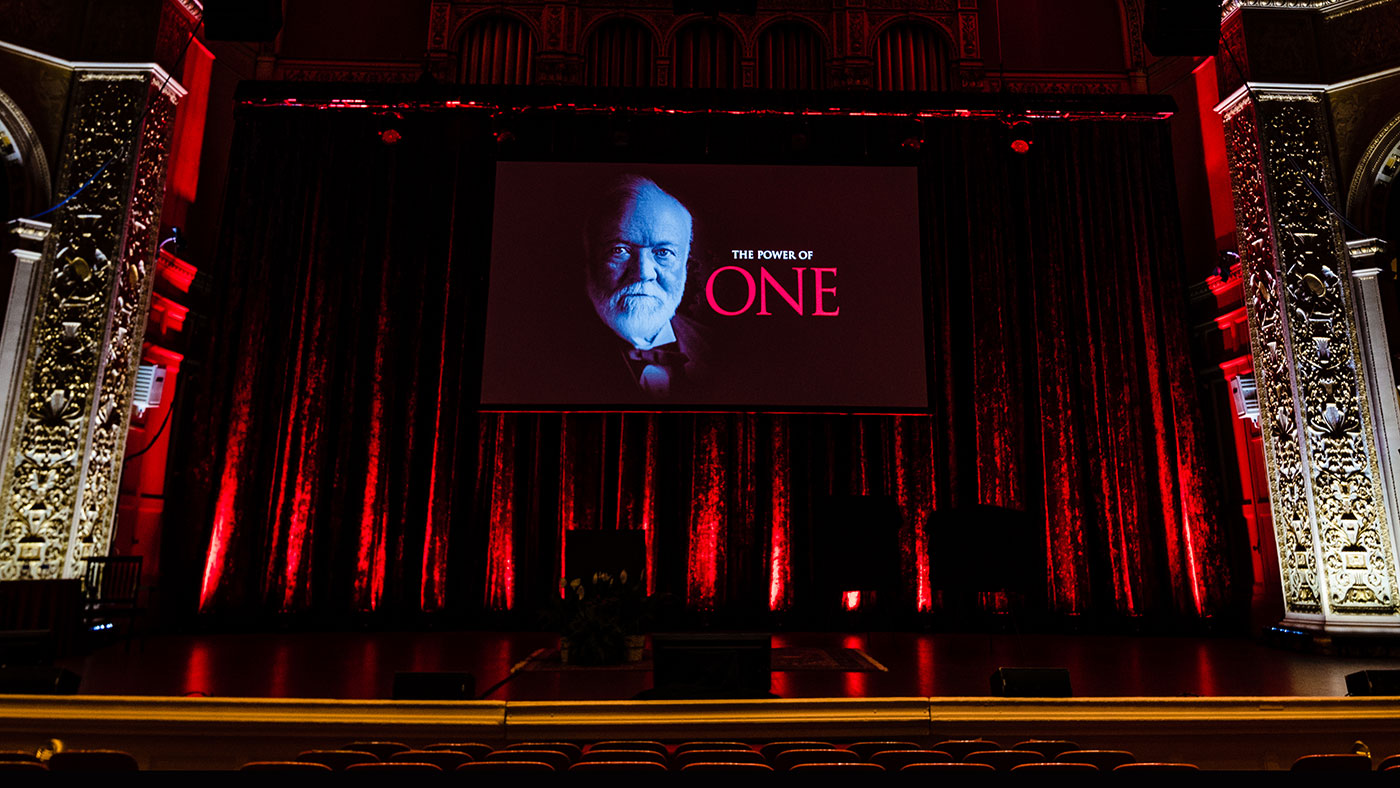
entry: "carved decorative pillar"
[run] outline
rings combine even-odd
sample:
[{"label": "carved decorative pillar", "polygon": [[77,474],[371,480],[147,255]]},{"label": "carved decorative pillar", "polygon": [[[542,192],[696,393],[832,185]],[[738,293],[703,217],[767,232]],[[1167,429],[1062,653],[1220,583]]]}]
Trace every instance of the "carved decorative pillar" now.
[{"label": "carved decorative pillar", "polygon": [[0,544],[0,580],[65,577],[80,573],[84,556],[106,554],[110,541],[134,383],[155,269],[158,223],[175,105],[184,90],[156,66],[74,68],[56,194],[71,196],[68,202],[45,218],[52,221],[34,276],[34,309],[27,336],[16,352],[24,371],[5,418],[9,426],[0,486],[4,507]]},{"label": "carved decorative pillar", "polygon": [[1320,86],[1255,85],[1251,91],[1241,88],[1219,106],[1224,119],[1260,409],[1260,420],[1284,599],[1285,624],[1336,633],[1400,631],[1395,546],[1396,520],[1395,491],[1383,466],[1375,425],[1377,393],[1367,380],[1357,294],[1353,289],[1350,255],[1339,224],[1313,192],[1314,187],[1338,205],[1327,108]]}]

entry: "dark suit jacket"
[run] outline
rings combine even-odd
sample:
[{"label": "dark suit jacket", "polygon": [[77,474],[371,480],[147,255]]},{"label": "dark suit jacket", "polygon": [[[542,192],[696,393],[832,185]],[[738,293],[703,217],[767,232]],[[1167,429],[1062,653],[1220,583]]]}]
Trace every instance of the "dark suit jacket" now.
[{"label": "dark suit jacket", "polygon": [[557,381],[559,391],[568,395],[567,401],[558,404],[623,405],[666,403],[681,404],[703,404],[712,353],[702,325],[684,315],[678,314],[670,321],[680,349],[689,358],[679,374],[673,369],[669,396],[657,398],[642,389],[625,355],[628,345],[600,320],[591,309],[574,316],[555,344],[556,369],[561,377]]}]

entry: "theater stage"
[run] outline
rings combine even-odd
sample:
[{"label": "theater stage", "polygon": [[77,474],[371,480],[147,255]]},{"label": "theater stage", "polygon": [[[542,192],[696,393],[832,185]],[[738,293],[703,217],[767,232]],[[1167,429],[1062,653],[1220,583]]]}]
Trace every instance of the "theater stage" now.
[{"label": "theater stage", "polygon": [[[626,700],[652,685],[650,671],[609,668],[556,670],[525,664],[531,658],[546,660],[559,641],[556,634],[530,632],[337,632],[286,634],[218,634],[150,637],[134,640],[129,651],[119,641],[88,656],[62,663],[83,676],[83,694],[273,698],[390,699],[393,676],[397,671],[459,671],[474,674],[480,699],[501,701]],[[1000,666],[1067,668],[1076,697],[1340,697],[1346,694],[1344,675],[1357,670],[1400,667],[1400,658],[1345,658],[1318,656],[1273,648],[1241,638],[1218,638],[973,634],[874,633],[776,633],[774,648],[860,649],[883,668],[858,672],[813,669],[773,672],[772,692],[783,698],[988,697],[990,673]]]},{"label": "theater stage", "polygon": [[[1240,638],[874,633],[777,633],[775,648],[860,650],[885,669],[775,671],[772,686],[780,701],[629,701],[652,680],[647,670],[599,669],[543,670],[519,666],[555,647],[556,637],[546,633],[380,632],[370,633],[230,634],[149,637],[135,641],[128,653],[120,642],[65,664],[83,675],[82,696],[0,696],[0,749],[33,749],[53,735],[76,747],[115,747],[135,753],[146,768],[235,768],[241,763],[374,736],[425,745],[434,741],[633,738],[848,739],[894,738],[923,741],[980,735],[1008,744],[1031,737],[1071,738],[1088,747],[1130,748],[1142,759],[1191,761],[1207,768],[1282,768],[1307,752],[1348,750],[1355,739],[1364,740],[1378,757],[1400,751],[1400,698],[1345,698],[1344,675],[1357,670],[1400,668],[1397,658],[1340,658],[1277,650]],[[997,666],[1057,666],[1069,669],[1075,697],[1067,699],[1004,699],[989,697],[988,677]],[[388,701],[394,671],[471,671],[484,698],[476,701]]]}]

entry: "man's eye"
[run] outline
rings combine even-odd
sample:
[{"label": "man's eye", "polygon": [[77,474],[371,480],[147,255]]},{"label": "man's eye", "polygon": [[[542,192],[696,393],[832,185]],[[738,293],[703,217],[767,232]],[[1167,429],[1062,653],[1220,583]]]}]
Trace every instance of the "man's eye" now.
[{"label": "man's eye", "polygon": [[664,248],[654,250],[654,256],[659,259],[666,260],[673,258],[676,253],[672,250]]},{"label": "man's eye", "polygon": [[624,245],[614,245],[610,251],[611,256],[616,257],[624,257],[630,255],[630,249]]}]

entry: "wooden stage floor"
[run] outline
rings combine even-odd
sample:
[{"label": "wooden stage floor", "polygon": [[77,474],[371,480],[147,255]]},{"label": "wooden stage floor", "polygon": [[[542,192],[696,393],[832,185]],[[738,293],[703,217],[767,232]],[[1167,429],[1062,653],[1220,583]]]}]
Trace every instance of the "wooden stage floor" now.
[{"label": "wooden stage floor", "polygon": [[[1226,638],[878,633],[779,633],[774,646],[793,649],[859,649],[887,670],[784,670],[771,676],[777,700],[629,701],[652,682],[648,670],[513,668],[557,644],[554,634],[481,632],[344,633],[165,635],[136,640],[129,651],[119,642],[65,665],[83,676],[77,696],[0,695],[0,749],[33,751],[53,736],[71,747],[127,750],[147,769],[233,769],[252,760],[284,759],[306,749],[334,748],[354,740],[383,739],[418,745],[444,741],[492,742],[626,739],[766,741],[780,739],[936,741],[980,737],[1006,743],[1032,738],[1072,739],[1089,748],[1129,749],[1141,760],[1188,761],[1209,769],[1285,769],[1301,754],[1346,751],[1363,739],[1378,757],[1400,752],[1400,697],[1347,698],[1344,676],[1357,670],[1400,668],[1398,659],[1325,657],[1277,650],[1247,640]],[[466,701],[388,701],[396,671],[461,671],[474,673],[482,699]],[[998,666],[1068,668],[1074,698],[1006,699],[989,697],[989,675]]]},{"label": "wooden stage floor", "polygon": [[[397,671],[457,671],[473,673],[481,699],[501,701],[554,701],[626,700],[652,685],[650,671],[611,669],[518,670],[520,664],[557,646],[557,636],[548,632],[340,632],[336,633],[163,635],[135,639],[128,650],[121,641],[62,664],[82,675],[81,694],[366,700],[390,698],[393,676]],[[999,666],[1068,668],[1075,697],[1344,697],[1346,675],[1362,669],[1400,669],[1400,658],[1346,658],[1297,653],[1238,638],[892,633],[776,633],[773,647],[859,648],[887,670],[848,672],[836,670],[774,671],[771,690],[781,698],[988,697],[990,674]]]}]

